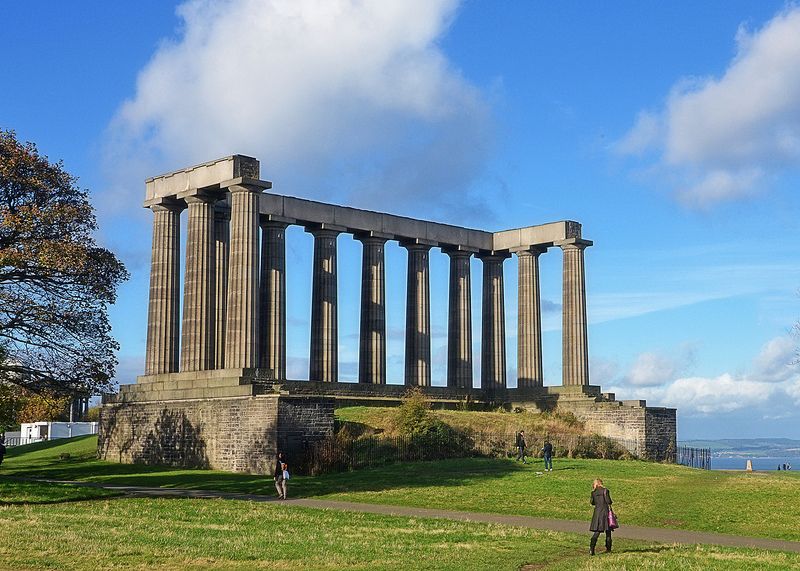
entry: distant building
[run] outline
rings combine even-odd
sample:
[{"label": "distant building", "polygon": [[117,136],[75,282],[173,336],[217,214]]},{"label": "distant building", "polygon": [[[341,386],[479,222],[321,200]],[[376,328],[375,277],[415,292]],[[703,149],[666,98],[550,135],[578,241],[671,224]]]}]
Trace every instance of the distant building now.
[{"label": "distant building", "polygon": [[22,423],[20,427],[20,443],[28,443],[46,440],[51,440],[98,433],[98,422],[35,422],[33,423]]}]

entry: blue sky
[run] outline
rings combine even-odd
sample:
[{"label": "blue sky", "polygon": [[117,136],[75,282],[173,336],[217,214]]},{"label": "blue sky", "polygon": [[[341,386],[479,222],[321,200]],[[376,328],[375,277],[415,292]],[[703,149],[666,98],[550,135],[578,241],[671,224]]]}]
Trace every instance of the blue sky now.
[{"label": "blue sky", "polygon": [[[121,3],[78,1],[5,3],[1,6],[3,70],[0,80],[0,123],[64,164],[92,191],[101,225],[101,240],[121,256],[133,274],[112,311],[114,333],[121,342],[119,382],[131,382],[142,372],[149,268],[150,214],[141,207],[146,177],[237,152],[258,157],[276,192],[495,230],[573,218],[595,244],[586,254],[592,382],[625,398],[646,398],[649,404],[679,407],[679,437],[800,437],[800,373],[791,365],[798,340],[789,335],[800,314],[800,246],[796,239],[800,199],[800,7],[786,2],[508,2],[436,0],[385,2],[249,0]],[[298,379],[307,377],[311,239],[300,227],[289,230],[289,372]],[[356,378],[360,245],[344,235],[340,239],[340,369],[344,378]],[[542,257],[546,384],[560,384],[560,252],[553,250]],[[389,376],[398,382],[402,374],[405,252],[393,243],[387,248]],[[436,251],[431,257],[434,382],[444,382],[447,258]],[[505,262],[509,378],[514,384],[516,353],[516,262]],[[473,263],[473,307],[476,366],[480,339],[480,263]]]}]

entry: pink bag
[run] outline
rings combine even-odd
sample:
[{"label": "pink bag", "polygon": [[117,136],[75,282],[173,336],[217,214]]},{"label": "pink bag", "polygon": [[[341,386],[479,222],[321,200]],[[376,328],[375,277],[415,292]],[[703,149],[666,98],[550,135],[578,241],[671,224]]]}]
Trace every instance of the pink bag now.
[{"label": "pink bag", "polygon": [[[616,529],[619,527],[617,518],[610,505],[608,507],[608,516],[607,520],[609,529]],[[606,500],[608,503],[608,494],[606,490]]]}]

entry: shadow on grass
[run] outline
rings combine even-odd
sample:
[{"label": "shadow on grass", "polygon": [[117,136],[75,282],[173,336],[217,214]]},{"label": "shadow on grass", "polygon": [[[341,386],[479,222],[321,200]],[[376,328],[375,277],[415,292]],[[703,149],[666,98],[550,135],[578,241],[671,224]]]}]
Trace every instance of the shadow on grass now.
[{"label": "shadow on grass", "polygon": [[14,500],[10,501],[0,500],[0,506],[31,506],[50,505],[99,502],[100,501],[120,499],[126,497],[122,493],[99,496],[83,497],[69,497],[48,499],[32,500]]},{"label": "shadow on grass", "polygon": [[[26,463],[22,457],[1,472],[7,475],[68,481],[72,480],[134,486],[197,489],[269,495],[274,494],[274,483],[271,475],[258,475],[194,469],[178,469],[167,466],[111,463],[84,456],[61,459],[55,453],[51,456],[32,459]],[[289,482],[293,497],[311,497],[358,491],[376,492],[400,488],[462,486],[478,480],[496,479],[528,468],[508,461],[478,458],[444,460],[429,462],[412,462],[391,464],[381,467],[312,477],[299,475]]]}]

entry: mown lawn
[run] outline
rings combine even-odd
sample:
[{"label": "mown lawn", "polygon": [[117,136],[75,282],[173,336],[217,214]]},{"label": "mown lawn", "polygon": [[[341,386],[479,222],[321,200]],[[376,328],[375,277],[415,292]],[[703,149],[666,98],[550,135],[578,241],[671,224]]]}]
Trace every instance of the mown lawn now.
[{"label": "mown lawn", "polygon": [[[433,462],[396,464],[380,468],[314,477],[296,477],[291,480],[289,496],[328,498],[363,502],[535,516],[559,519],[589,519],[591,512],[588,500],[591,481],[597,477],[603,478],[612,492],[616,510],[623,524],[698,530],[796,540],[800,540],[800,475],[793,472],[756,473],[704,471],[675,466],[632,461],[570,460],[556,458],[554,472],[537,475],[541,464],[523,465],[510,460],[464,459]],[[57,441],[29,447],[26,453],[20,448],[12,449],[0,473],[114,483],[273,494],[272,479],[261,476],[114,464],[94,459],[94,437],[83,437],[66,443]],[[58,459],[62,452],[71,453],[69,460]]]},{"label": "mown lawn", "polygon": [[[800,554],[741,549],[667,546],[617,540],[614,554],[587,555],[587,536],[534,530],[506,526],[307,509],[287,505],[223,500],[106,498],[101,490],[81,488],[87,497],[78,502],[63,486],[24,484],[0,478],[0,495],[7,501],[0,506],[0,525],[4,535],[0,547],[0,569],[60,570],[109,569],[157,569],[162,570],[223,569],[230,570],[269,569],[374,570],[389,569],[484,570],[547,569],[556,570],[645,569],[674,570],[780,570],[800,567]],[[53,501],[63,494],[64,502]]]}]

